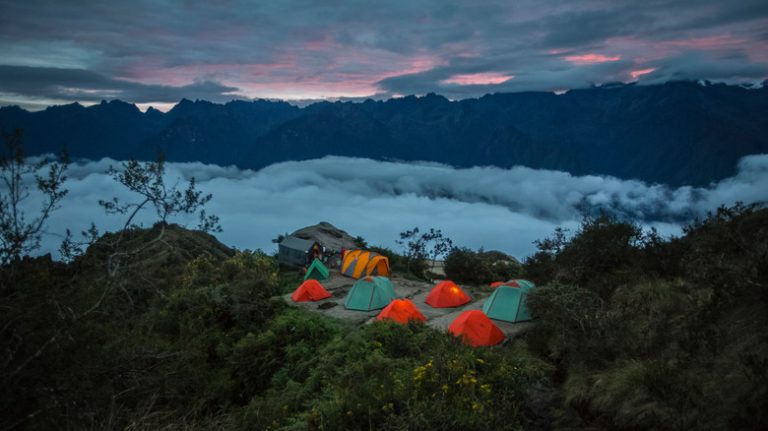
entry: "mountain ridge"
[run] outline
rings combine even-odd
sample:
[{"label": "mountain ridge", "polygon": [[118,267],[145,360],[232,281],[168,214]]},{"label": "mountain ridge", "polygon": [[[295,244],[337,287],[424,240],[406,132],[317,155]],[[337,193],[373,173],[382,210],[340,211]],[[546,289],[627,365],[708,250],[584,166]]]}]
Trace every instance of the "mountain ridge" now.
[{"label": "mountain ridge", "polygon": [[460,167],[491,165],[504,168],[517,165],[567,171],[577,175],[606,174],[622,178],[674,185],[703,185],[733,175],[738,159],[749,154],[768,153],[768,87],[748,89],[741,86],[680,81],[648,86],[617,85],[575,90],[559,95],[546,92],[496,93],[477,98],[453,101],[432,93],[420,97],[410,96],[383,101],[345,102],[319,102],[301,108],[279,100],[232,101],[224,104],[184,99],[166,113],[153,109],[143,113],[135,105],[116,100],[86,107],[76,103],[30,112],[17,107],[0,107],[0,127],[24,129],[26,150],[30,155],[67,150],[71,156],[94,159],[102,157],[152,159],[161,151],[169,161],[197,161],[255,169],[286,160],[304,160],[330,155],[407,160],[430,160]]}]

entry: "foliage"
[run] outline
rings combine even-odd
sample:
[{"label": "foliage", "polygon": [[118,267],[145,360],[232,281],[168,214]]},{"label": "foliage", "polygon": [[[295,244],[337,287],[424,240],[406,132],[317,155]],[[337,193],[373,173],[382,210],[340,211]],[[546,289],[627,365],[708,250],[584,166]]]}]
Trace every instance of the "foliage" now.
[{"label": "foliage", "polygon": [[519,277],[521,273],[521,265],[512,258],[500,252],[488,252],[480,251],[476,252],[470,249],[462,247],[456,247],[451,250],[445,261],[445,271],[447,278],[459,283],[478,285],[486,285],[495,281],[504,281]]},{"label": "foliage", "polygon": [[[29,162],[24,153],[22,143],[23,135],[21,130],[17,129],[12,133],[2,133],[6,148],[0,156],[0,266],[16,263],[23,256],[39,248],[45,224],[52,212],[56,210],[60,202],[68,192],[63,186],[66,179],[65,173],[68,166],[67,154],[62,154],[57,161],[46,158],[34,163]],[[42,196],[43,200],[40,210],[33,216],[24,212],[22,208],[24,201],[30,197],[30,187],[27,181],[34,180],[35,186]],[[2,276],[0,287],[5,284]],[[40,171],[46,171],[44,175]]]},{"label": "foliage", "polygon": [[[530,292],[527,303],[537,320],[523,340],[492,348],[472,348],[425,325],[384,322],[355,326],[285,305],[278,297],[299,281],[294,274],[279,274],[275,259],[260,252],[233,252],[207,234],[160,223],[150,229],[131,228],[102,236],[82,255],[65,264],[46,257],[20,260],[17,281],[0,300],[0,409],[0,428],[69,429],[521,429],[541,419],[533,409],[548,415],[542,427],[606,429],[765,429],[768,425],[768,315],[767,278],[768,211],[754,206],[725,208],[690,226],[683,237],[667,240],[612,218],[587,219],[570,239],[562,232],[540,243],[540,255],[524,262],[524,275],[544,283]],[[138,250],[109,290],[104,269],[113,251],[97,245],[100,240],[112,244],[118,234],[125,250]],[[447,258],[446,268],[477,260],[476,268],[503,257],[495,253],[457,249]],[[554,392],[550,398],[535,395],[544,389]]]},{"label": "foliage", "polygon": [[531,383],[543,378],[544,368],[538,361],[517,356],[504,349],[474,349],[449,336],[420,325],[407,326],[378,322],[352,331],[345,336],[337,335],[321,349],[317,358],[305,357],[304,361],[311,361],[310,372],[305,378],[280,381],[264,396],[252,400],[245,412],[245,426],[251,429],[476,429],[519,429],[521,425],[521,410],[526,389]]},{"label": "foliage", "polygon": [[117,198],[107,201],[102,200],[98,203],[105,209],[108,214],[123,214],[128,216],[125,222],[125,228],[131,226],[134,216],[146,206],[152,207],[156,213],[159,221],[165,223],[172,215],[185,213],[190,215],[199,211],[200,223],[197,230],[206,231],[220,231],[217,216],[207,216],[202,208],[212,198],[211,194],[203,195],[202,191],[197,191],[194,177],[189,180],[185,189],[180,189],[177,183],[169,187],[165,181],[165,164],[164,159],[161,154],[154,162],[140,162],[136,160],[131,160],[122,164],[122,169],[118,170],[111,166],[107,172],[115,181],[121,184],[139,196],[139,202],[122,202]]},{"label": "foliage", "polygon": [[363,249],[367,247],[368,245],[367,241],[361,236],[358,236],[353,239],[353,240],[356,246],[359,248]]},{"label": "foliage", "polygon": [[[212,240],[171,227],[166,238],[172,245],[137,256],[138,263],[125,276],[124,288],[135,300],[130,308],[123,292],[104,290],[102,269],[104,255],[95,248],[68,265],[53,262],[48,258],[25,260],[20,268],[18,284],[10,296],[3,299],[4,314],[0,320],[4,335],[0,344],[4,357],[0,396],[4,410],[0,424],[4,428],[17,421],[32,429],[69,428],[121,428],[132,422],[150,420],[145,415],[168,417],[195,416],[199,422],[212,414],[211,407],[239,402],[243,393],[232,354],[239,342],[251,334],[258,334],[265,323],[281,309],[281,303],[270,299],[277,293],[276,262],[262,253],[240,252],[228,256],[217,252],[215,242],[202,247],[200,242]],[[187,254],[175,255],[166,251],[179,250],[182,243],[187,243]],[[145,239],[155,234],[135,231],[128,236],[144,233]]]},{"label": "foliage", "polygon": [[408,271],[420,278],[424,278],[427,271],[430,267],[428,259],[432,261],[433,267],[436,260],[447,255],[453,247],[453,241],[444,235],[441,230],[432,228],[425,232],[421,233],[418,227],[400,233],[400,238],[395,242],[404,248]]},{"label": "foliage", "polygon": [[768,239],[768,210],[739,205],[721,209],[687,228],[685,237],[662,241],[654,232],[644,233],[631,225],[602,217],[586,221],[570,241],[557,234],[539,249],[541,254],[526,261],[526,272],[546,274],[550,284],[536,289],[528,296],[528,305],[537,319],[537,327],[528,335],[528,348],[558,365],[556,377],[562,388],[561,425],[621,429],[762,429],[768,427],[768,391],[768,375],[764,372],[768,356],[768,297],[765,293],[768,282],[766,246]]}]

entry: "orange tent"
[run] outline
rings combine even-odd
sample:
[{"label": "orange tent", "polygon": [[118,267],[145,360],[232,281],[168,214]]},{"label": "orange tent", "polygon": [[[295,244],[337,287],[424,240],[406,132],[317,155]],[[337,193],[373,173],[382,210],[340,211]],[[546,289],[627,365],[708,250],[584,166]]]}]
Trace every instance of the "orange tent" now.
[{"label": "orange tent", "polygon": [[408,324],[409,321],[425,322],[426,318],[410,300],[406,299],[394,299],[388,306],[383,309],[377,317],[377,320],[389,319],[402,324]]},{"label": "orange tent", "polygon": [[341,274],[357,279],[372,275],[385,276],[390,276],[390,268],[388,258],[377,253],[363,250],[345,251],[341,266]]},{"label": "orange tent", "polygon": [[458,286],[453,281],[446,280],[437,284],[430,292],[426,298],[425,302],[435,308],[442,308],[457,307],[470,302],[471,298]]},{"label": "orange tent", "polygon": [[299,302],[318,301],[332,296],[322,285],[321,283],[313,279],[308,279],[301,284],[291,295],[291,299],[295,302]]},{"label": "orange tent", "polygon": [[503,341],[505,337],[501,330],[480,310],[470,310],[462,313],[454,320],[448,328],[448,332],[455,336],[460,337],[468,344],[475,347],[480,346],[490,346],[498,344]]},{"label": "orange tent", "polygon": [[489,286],[493,288],[496,288],[504,284],[504,282],[498,281],[490,284]]}]

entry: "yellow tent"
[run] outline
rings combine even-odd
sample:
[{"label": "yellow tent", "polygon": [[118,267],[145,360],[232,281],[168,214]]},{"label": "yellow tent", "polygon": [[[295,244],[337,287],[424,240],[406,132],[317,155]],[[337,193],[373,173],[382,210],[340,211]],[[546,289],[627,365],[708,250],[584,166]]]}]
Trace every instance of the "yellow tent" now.
[{"label": "yellow tent", "polygon": [[362,250],[354,250],[345,253],[341,268],[341,274],[357,279],[363,277],[375,275],[382,276],[390,276],[390,267],[387,257],[379,255],[378,253]]}]

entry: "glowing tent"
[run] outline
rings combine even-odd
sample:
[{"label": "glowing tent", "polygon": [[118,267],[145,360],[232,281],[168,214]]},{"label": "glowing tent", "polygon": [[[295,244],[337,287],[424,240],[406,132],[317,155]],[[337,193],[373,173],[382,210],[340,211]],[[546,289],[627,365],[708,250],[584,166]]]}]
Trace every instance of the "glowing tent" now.
[{"label": "glowing tent", "polygon": [[448,328],[448,332],[458,337],[471,346],[490,346],[495,345],[503,341],[505,337],[501,330],[480,310],[470,310],[462,313],[454,320]]},{"label": "glowing tent", "polygon": [[486,301],[483,306],[483,310],[489,318],[511,322],[518,322],[531,320],[531,316],[526,304],[526,298],[529,292],[533,288],[526,285],[521,285],[521,287],[512,287],[506,284],[497,288]]},{"label": "glowing tent", "polygon": [[380,276],[389,276],[390,272],[390,268],[388,258],[377,253],[363,250],[356,250],[345,253],[343,259],[341,269],[341,274],[354,278],[358,278],[375,275]]},{"label": "glowing tent", "polygon": [[310,279],[303,282],[291,295],[291,299],[295,302],[302,302],[317,301],[333,296],[316,280]]},{"label": "glowing tent", "polygon": [[329,279],[330,275],[328,270],[325,266],[319,259],[315,258],[312,263],[307,270],[304,278],[305,280],[312,279],[323,281]]},{"label": "glowing tent", "polygon": [[407,299],[395,299],[381,311],[377,317],[377,320],[383,320],[385,319],[392,320],[398,323],[407,324],[411,321],[423,322],[427,321],[425,317],[411,301]]},{"label": "glowing tent", "polygon": [[470,302],[471,298],[458,286],[453,281],[446,280],[437,284],[429,293],[425,300],[427,304],[435,308],[447,308],[460,306]]},{"label": "glowing tent", "polygon": [[346,296],[344,305],[348,309],[354,310],[369,311],[383,308],[389,304],[396,296],[393,285],[388,278],[384,277],[375,276],[360,279],[354,284]]}]

